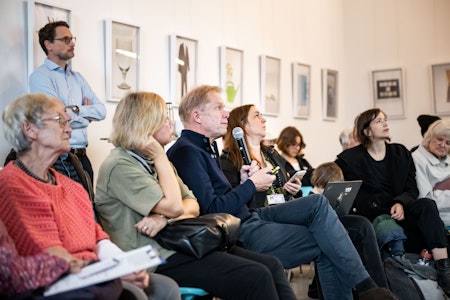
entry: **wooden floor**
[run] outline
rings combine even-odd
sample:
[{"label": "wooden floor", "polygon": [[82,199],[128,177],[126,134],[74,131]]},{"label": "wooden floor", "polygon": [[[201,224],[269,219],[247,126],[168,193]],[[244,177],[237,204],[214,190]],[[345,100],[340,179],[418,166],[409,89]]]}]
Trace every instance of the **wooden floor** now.
[{"label": "wooden floor", "polygon": [[312,280],[313,274],[313,272],[310,272],[310,265],[303,265],[301,268],[302,272],[300,272],[300,268],[296,268],[291,270],[291,278],[290,282],[295,294],[296,294],[298,300],[308,300],[312,299],[307,296],[308,287]]}]

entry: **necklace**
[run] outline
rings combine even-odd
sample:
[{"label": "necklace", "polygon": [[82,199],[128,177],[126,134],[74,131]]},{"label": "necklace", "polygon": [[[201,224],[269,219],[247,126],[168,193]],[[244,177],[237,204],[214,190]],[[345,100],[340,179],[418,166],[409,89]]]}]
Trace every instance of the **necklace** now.
[{"label": "necklace", "polygon": [[37,180],[46,183],[50,183],[54,185],[55,183],[55,179],[53,175],[48,171],[46,180],[39,177],[33,173],[25,166],[21,160],[17,158],[15,161],[15,164],[28,175]]}]

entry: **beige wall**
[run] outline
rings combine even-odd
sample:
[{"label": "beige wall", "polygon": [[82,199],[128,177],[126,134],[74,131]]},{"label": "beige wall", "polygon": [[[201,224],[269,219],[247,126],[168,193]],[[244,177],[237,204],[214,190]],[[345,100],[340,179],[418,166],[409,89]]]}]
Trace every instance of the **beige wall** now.
[{"label": "beige wall", "polygon": [[[244,50],[244,102],[259,104],[259,55],[263,54],[281,58],[281,109],[279,117],[267,117],[269,133],[276,136],[283,127],[290,125],[298,126],[307,143],[306,156],[313,165],[334,159],[340,148],[337,137],[340,131],[351,123],[358,113],[373,106],[371,76],[372,69],[403,68],[405,76],[405,118],[390,122],[393,141],[411,147],[420,141],[419,127],[416,121],[417,114],[433,112],[430,68],[431,64],[450,62],[450,41],[448,31],[450,27],[450,2],[446,0],[190,0],[45,0],[44,3],[72,10],[72,32],[78,37],[73,67],[84,75],[101,99],[105,99],[104,48],[103,21],[107,19],[133,24],[141,27],[141,88],[159,93],[169,102],[168,35],[175,34],[198,39],[198,84],[219,84],[219,47],[224,45]],[[10,101],[27,91],[26,2],[21,0],[1,0],[0,5],[1,12],[0,55],[3,64],[0,73],[0,111]],[[291,62],[299,62],[311,65],[311,110],[309,120],[300,120],[291,118]],[[339,71],[338,119],[334,121],[322,121],[321,78],[322,67]],[[106,102],[108,115],[106,120],[92,124],[89,129],[89,153],[96,171],[111,147],[99,138],[108,136],[116,103]],[[0,161],[4,159],[10,147],[1,134],[0,139]]]}]

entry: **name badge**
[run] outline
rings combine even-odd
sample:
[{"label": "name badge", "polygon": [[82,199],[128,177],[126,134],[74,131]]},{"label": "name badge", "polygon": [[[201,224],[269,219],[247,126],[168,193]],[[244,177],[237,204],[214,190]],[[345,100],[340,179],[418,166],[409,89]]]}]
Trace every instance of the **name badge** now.
[{"label": "name badge", "polygon": [[271,205],[285,203],[285,199],[283,194],[271,194],[266,196],[268,201],[268,205]]}]

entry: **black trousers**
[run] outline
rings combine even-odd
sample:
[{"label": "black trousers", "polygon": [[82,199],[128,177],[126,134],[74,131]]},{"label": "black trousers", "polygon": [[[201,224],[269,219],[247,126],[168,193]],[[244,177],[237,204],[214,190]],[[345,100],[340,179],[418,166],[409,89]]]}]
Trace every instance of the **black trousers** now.
[{"label": "black trousers", "polygon": [[353,244],[358,252],[365,267],[371,277],[379,287],[383,287],[388,288],[388,285],[381,257],[378,246],[375,232],[371,222],[366,217],[355,215],[347,215],[341,217],[340,220],[349,234]]},{"label": "black trousers", "polygon": [[405,208],[405,219],[397,223],[404,229],[407,239],[404,243],[405,251],[407,252],[419,254],[423,248],[430,250],[434,248],[440,248],[447,247],[448,243],[445,233],[444,225],[440,217],[435,201],[427,198],[422,198],[417,200]]},{"label": "black trousers", "polygon": [[232,247],[228,253],[216,251],[211,253],[200,259],[180,253],[177,253],[169,257],[166,264],[160,265],[156,271],[157,273],[171,277],[181,286],[202,288],[210,294],[226,300],[252,299],[259,300],[296,299],[295,295],[285,275],[284,270],[279,260],[272,256],[258,253],[247,250],[240,247]]}]

